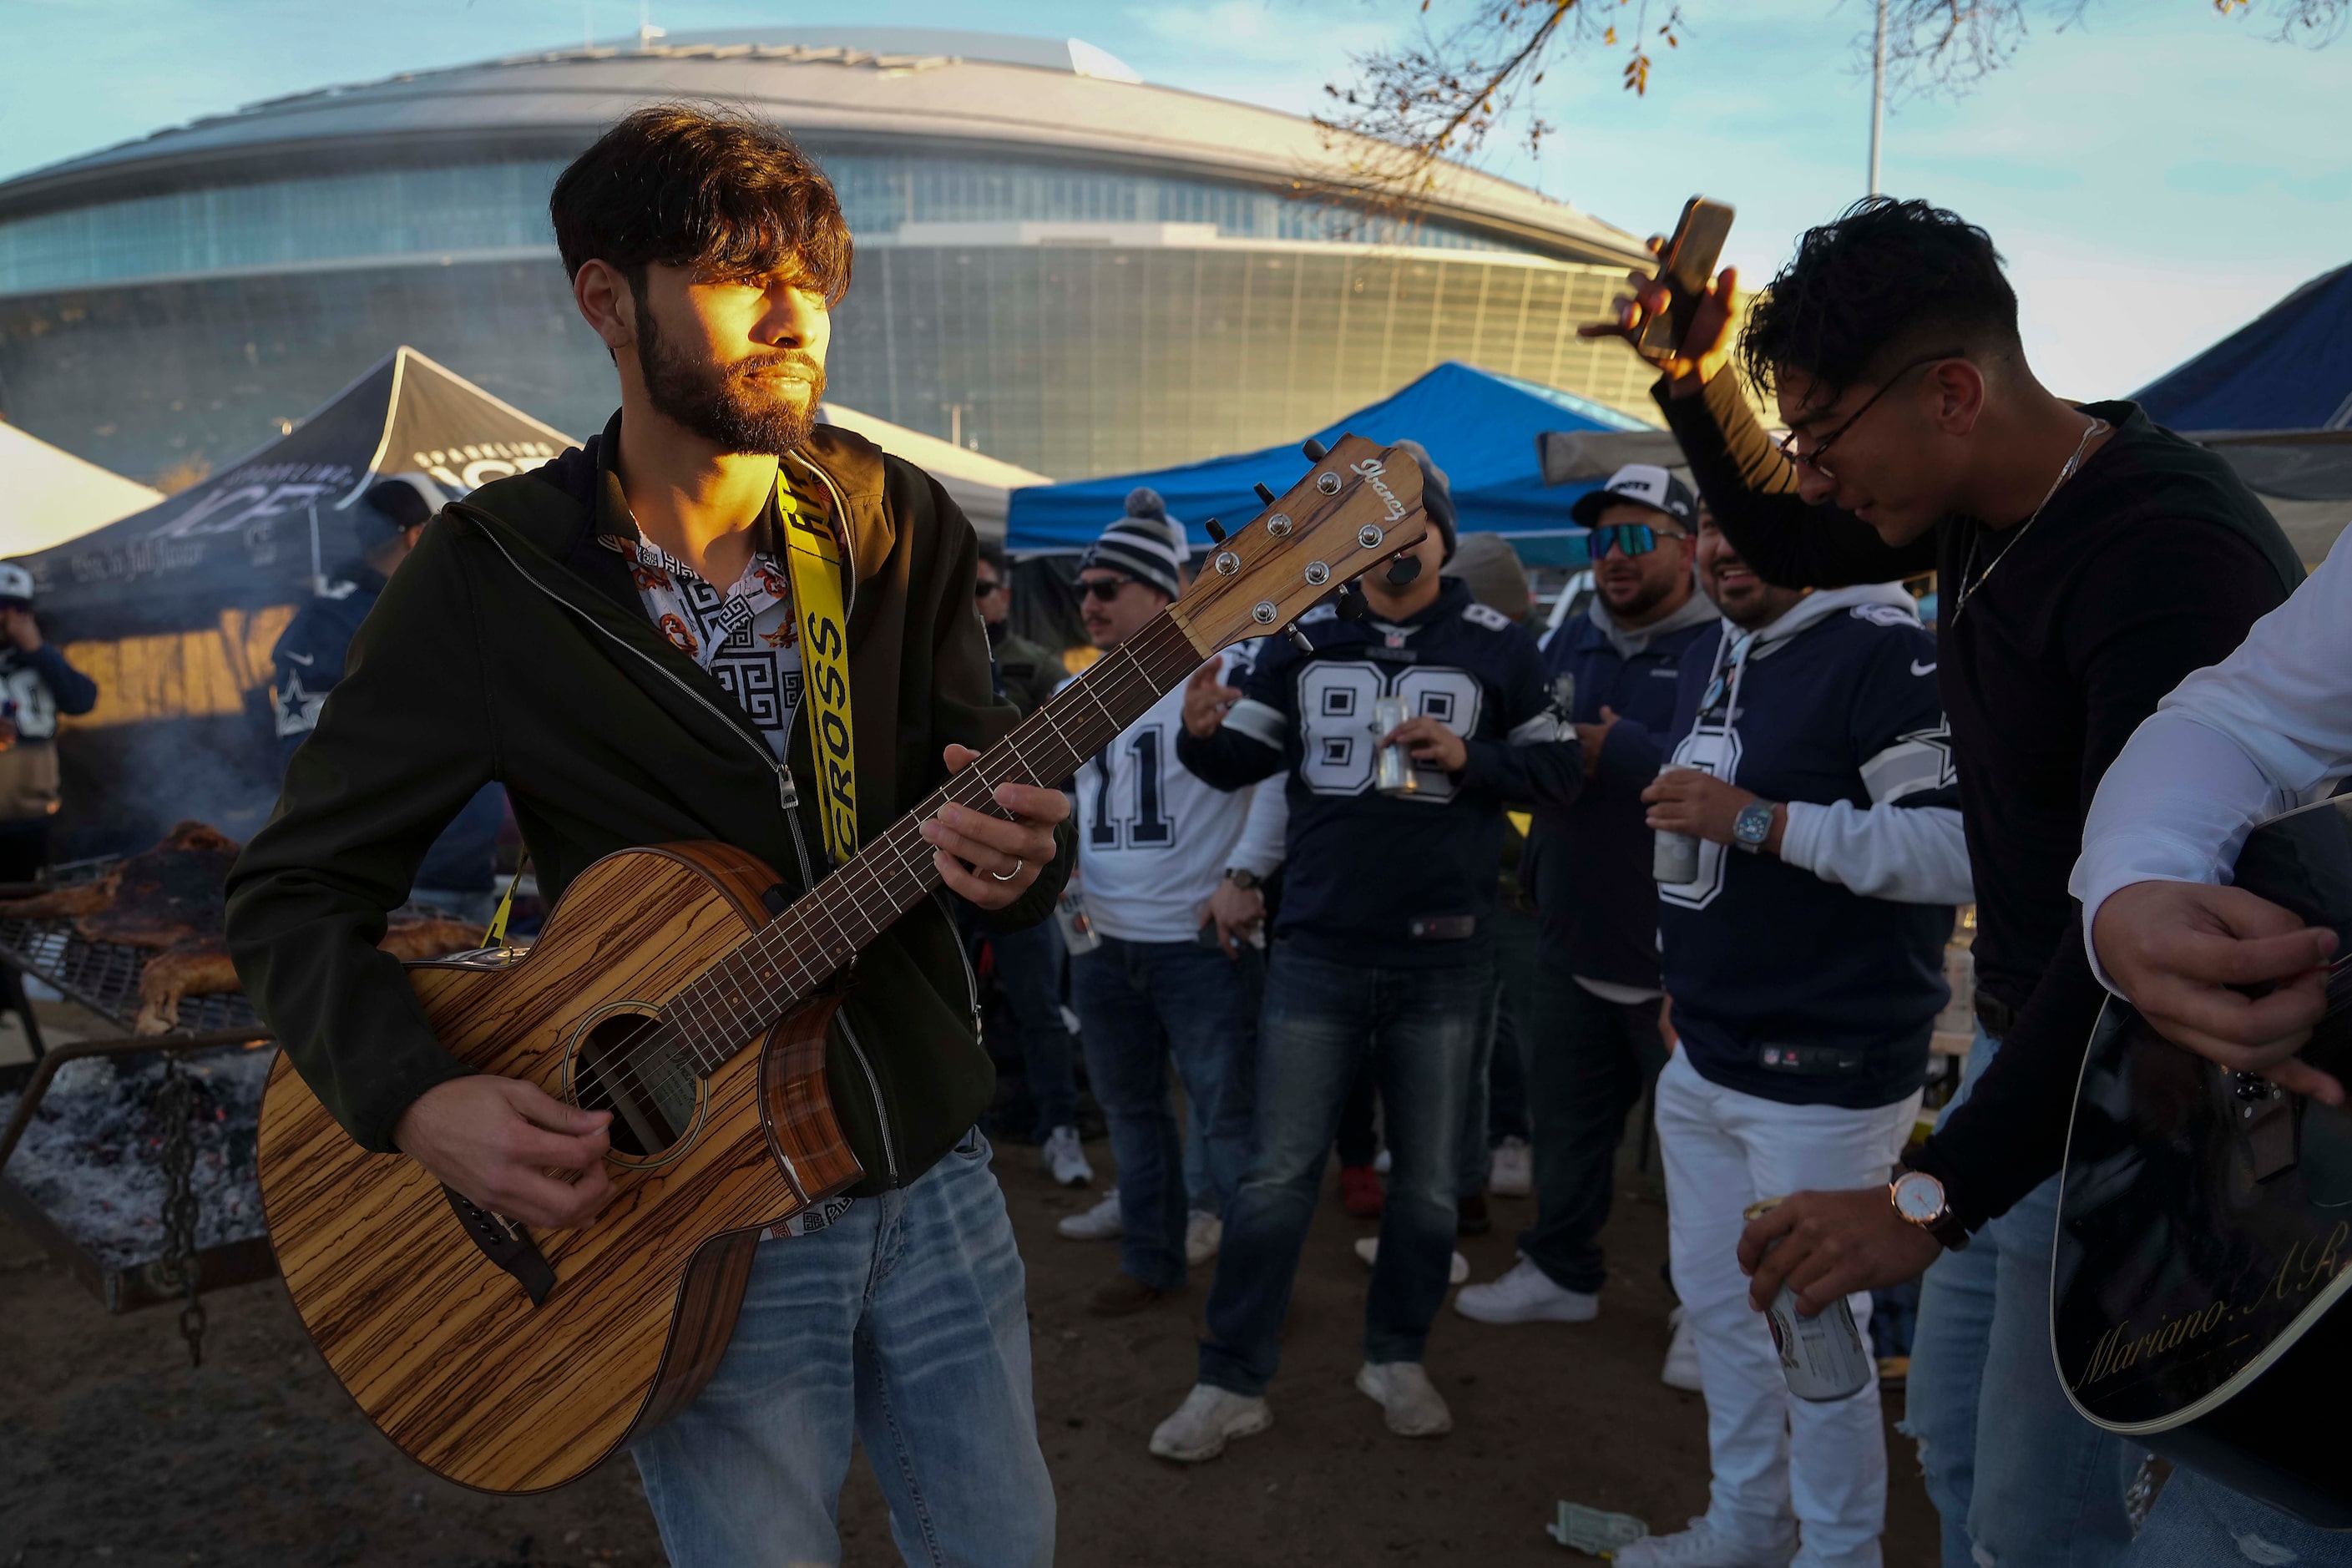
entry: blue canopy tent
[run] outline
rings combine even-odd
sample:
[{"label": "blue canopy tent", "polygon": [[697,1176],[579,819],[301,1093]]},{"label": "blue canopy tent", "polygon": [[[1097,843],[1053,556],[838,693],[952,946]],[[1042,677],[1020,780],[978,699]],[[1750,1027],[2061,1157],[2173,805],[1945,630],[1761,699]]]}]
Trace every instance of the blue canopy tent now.
[{"label": "blue canopy tent", "polygon": [[[1653,427],[1582,397],[1448,361],[1385,398],[1311,434],[1327,444],[1348,433],[1385,443],[1406,437],[1420,441],[1447,475],[1463,532],[1491,531],[1505,536],[1528,565],[1580,567],[1586,563],[1582,530],[1569,522],[1569,505],[1599,480],[1547,488],[1537,439],[1545,431],[1644,432]],[[1261,481],[1278,494],[1300,479],[1309,466],[1301,450],[1304,434],[1297,441],[1164,470],[1018,489],[1010,495],[1006,544],[1016,555],[1071,552],[1089,544],[1119,515],[1128,491],[1141,484],[1160,493],[1173,517],[1181,518],[1197,550],[1208,542],[1202,525],[1213,516],[1235,528],[1264,510],[1251,486]]]},{"label": "blue canopy tent", "polygon": [[2314,279],[2236,332],[2132,395],[2156,422],[2182,432],[2341,430],[2352,426],[2352,264]]}]

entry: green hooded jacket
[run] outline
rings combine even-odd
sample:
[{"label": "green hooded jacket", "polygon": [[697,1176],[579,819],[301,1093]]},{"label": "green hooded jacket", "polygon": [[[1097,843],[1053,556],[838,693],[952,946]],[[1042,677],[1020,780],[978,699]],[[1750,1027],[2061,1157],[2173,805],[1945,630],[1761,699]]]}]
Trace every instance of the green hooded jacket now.
[{"label": "green hooded jacket", "polygon": [[[758,856],[797,898],[825,855],[812,793],[791,783],[814,777],[806,724],[795,724],[787,778],[758,729],[718,681],[659,633],[645,613],[624,556],[595,542],[597,515],[627,515],[612,467],[619,415],[600,437],[535,471],[489,483],[435,518],[354,637],[348,672],[289,765],[277,810],[237,860],[228,881],[227,942],[248,996],[312,1089],[361,1145],[389,1152],[396,1121],[423,1091],[468,1072],[437,1046],[399,963],[375,947],[436,834],[486,781],[503,783],[551,901],[592,861],[626,847],[717,839]],[[832,516],[845,519],[855,584],[845,584],[859,826],[868,841],[942,782],[947,743],[983,749],[1016,722],[1015,710],[992,694],[985,631],[971,602],[976,536],[954,503],[929,475],[838,426],[820,425],[789,461],[797,492],[829,497]],[[994,1095],[994,1071],[977,1041],[975,990],[944,889],[887,929],[860,957],[855,989],[831,1035],[827,1070],[835,1106],[870,1193],[911,1183],[961,1138]],[[1075,837],[1064,824],[1055,861],[1016,902],[985,918],[996,929],[1019,929],[1050,914],[1073,859]]]}]

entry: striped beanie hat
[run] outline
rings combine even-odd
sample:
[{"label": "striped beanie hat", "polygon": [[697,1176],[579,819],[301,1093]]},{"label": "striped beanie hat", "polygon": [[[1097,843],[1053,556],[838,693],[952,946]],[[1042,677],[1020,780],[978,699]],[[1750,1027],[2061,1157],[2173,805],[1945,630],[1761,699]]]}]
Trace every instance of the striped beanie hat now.
[{"label": "striped beanie hat", "polygon": [[1138,487],[1126,497],[1125,515],[1111,523],[1081,557],[1079,568],[1098,567],[1115,570],[1162,591],[1172,600],[1181,595],[1180,569],[1190,554],[1181,527],[1169,517],[1162,497],[1149,488]]}]

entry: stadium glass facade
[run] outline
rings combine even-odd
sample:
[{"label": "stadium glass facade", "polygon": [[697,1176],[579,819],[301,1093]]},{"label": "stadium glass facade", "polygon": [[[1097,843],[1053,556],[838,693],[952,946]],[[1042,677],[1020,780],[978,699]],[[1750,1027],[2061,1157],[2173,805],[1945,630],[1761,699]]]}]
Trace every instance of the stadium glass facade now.
[{"label": "stadium glass facade", "polygon": [[[853,289],[836,314],[830,395],[848,405],[1051,475],[1076,478],[1181,462],[1292,438],[1451,358],[1547,384],[1652,418],[1640,363],[1618,345],[1580,342],[1572,328],[1606,307],[1620,269],[1550,259],[1443,223],[1369,232],[1361,215],[1235,181],[1062,162],[831,147],[811,136],[861,243]],[[206,471],[282,430],[397,344],[407,342],[516,405],[580,437],[599,429],[616,398],[609,361],[575,313],[547,228],[546,195],[565,160],[469,148],[472,163],[354,146],[337,155],[364,165],[245,183],[173,174],[183,188],[59,199],[0,219],[0,416],[119,472],[166,484]]]}]

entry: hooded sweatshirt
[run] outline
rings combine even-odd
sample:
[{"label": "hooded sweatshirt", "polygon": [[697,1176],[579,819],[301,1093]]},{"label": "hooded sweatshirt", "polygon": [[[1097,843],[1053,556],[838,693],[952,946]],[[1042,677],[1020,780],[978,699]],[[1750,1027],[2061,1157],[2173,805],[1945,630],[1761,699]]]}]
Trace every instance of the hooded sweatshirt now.
[{"label": "hooded sweatshirt", "polygon": [[[1789,858],[1701,841],[1696,881],[1659,888],[1659,931],[1664,984],[1690,1064],[1713,1083],[1769,1100],[1862,1109],[1895,1102],[1922,1086],[1933,1019],[1948,999],[1940,962],[1954,914],[1949,904],[1868,898]],[[1965,890],[1965,856],[1956,812],[1957,783],[1935,680],[1935,645],[1898,586],[1869,585],[1811,594],[1770,625],[1748,634],[1727,622],[1687,649],[1678,676],[1673,762],[1707,771],[1769,801],[1912,816],[1939,810],[1943,832],[1905,835],[1926,865],[1915,868],[1907,891]]]},{"label": "hooded sweatshirt", "polygon": [[1544,644],[1545,664],[1556,689],[1569,682],[1572,723],[1598,724],[1604,706],[1619,715],[1599,752],[1593,775],[1574,803],[1538,807],[1519,879],[1532,890],[1549,938],[1566,957],[1571,974],[1597,994],[1625,1002],[1656,996],[1660,988],[1656,941],[1656,885],[1651,877],[1652,842],[1639,795],[1657,773],[1672,731],[1681,658],[1696,642],[1711,638],[1719,618],[1712,602],[1696,590],[1683,606],[1653,625],[1634,630],[1621,627],[1597,597],[1587,613],[1560,626]]}]

